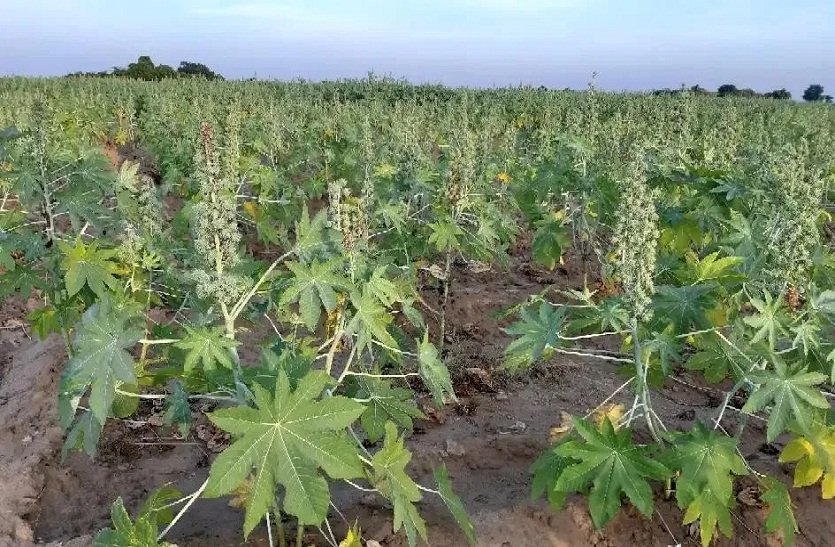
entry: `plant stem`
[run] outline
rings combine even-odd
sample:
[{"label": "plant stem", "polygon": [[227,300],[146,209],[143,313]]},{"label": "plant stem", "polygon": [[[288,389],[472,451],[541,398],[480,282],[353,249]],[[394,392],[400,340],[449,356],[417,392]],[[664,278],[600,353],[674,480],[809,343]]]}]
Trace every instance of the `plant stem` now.
[{"label": "plant stem", "polygon": [[182,341],[179,339],[141,339],[137,342],[144,345],[172,344]]},{"label": "plant stem", "polygon": [[[325,372],[330,376],[332,368],[334,358],[341,339],[344,334],[344,330],[342,326],[342,321],[340,318],[340,325],[334,335],[326,358],[325,367]],[[350,364],[350,360],[345,369],[346,371]]]},{"label": "plant stem", "polygon": [[268,510],[265,515],[266,526],[268,533],[268,547],[274,547],[275,545],[273,538],[271,522],[270,521],[270,513]]},{"label": "plant stem", "polygon": [[440,325],[439,341],[438,345],[439,353],[443,350],[445,339],[445,331],[446,315],[449,293],[450,282],[451,260],[452,254],[451,250],[447,250],[446,255],[445,264],[444,289],[442,306],[441,310]]},{"label": "plant stem", "polygon": [[304,531],[304,527],[301,523],[297,523],[296,546],[297,547],[303,547]]},{"label": "plant stem", "polygon": [[158,542],[162,540],[167,533],[172,529],[190,507],[201,495],[208,485],[209,479],[207,478],[197,491],[191,495],[188,501],[172,520],[168,526],[158,535],[157,540]]},{"label": "plant stem", "polygon": [[649,397],[649,390],[647,380],[648,367],[643,363],[641,347],[638,337],[637,319],[633,318],[631,329],[634,352],[634,360],[639,381],[637,388],[640,400],[645,409],[644,413],[646,422],[649,430],[654,440],[659,443],[660,438],[654,425]]},{"label": "plant stem", "polygon": [[279,264],[291,256],[295,251],[295,250],[287,252],[275,259],[249,291],[243,296],[239,300],[233,307],[230,313],[233,321],[237,318],[251,299],[266,280]]},{"label": "plant stem", "polygon": [[277,532],[278,538],[278,547],[286,547],[286,535],[283,521],[282,516],[279,510],[275,508],[274,514]]}]

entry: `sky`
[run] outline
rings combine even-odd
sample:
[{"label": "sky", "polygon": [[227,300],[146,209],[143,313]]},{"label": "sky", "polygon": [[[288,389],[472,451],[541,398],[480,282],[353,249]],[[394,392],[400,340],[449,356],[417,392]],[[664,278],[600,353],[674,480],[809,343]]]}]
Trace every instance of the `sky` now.
[{"label": "sky", "polygon": [[767,91],[784,87],[798,97],[809,83],[819,83],[835,92],[835,0],[429,0],[404,2],[397,0],[252,0],[0,0],[0,75],[61,75],[76,71],[96,71],[129,64],[142,54],[175,67],[182,60],[202,62],[229,78],[304,79],[317,80],[366,76],[371,71],[416,82],[439,82],[454,86],[544,85],[551,88],[585,88],[595,72],[597,87],[613,90],[642,90],[698,84],[712,90],[725,83]]}]

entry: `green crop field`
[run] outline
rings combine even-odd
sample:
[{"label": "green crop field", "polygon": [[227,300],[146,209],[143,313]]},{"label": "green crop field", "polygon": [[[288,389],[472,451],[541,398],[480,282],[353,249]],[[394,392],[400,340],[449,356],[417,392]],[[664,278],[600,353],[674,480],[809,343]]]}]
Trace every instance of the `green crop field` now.
[{"label": "green crop field", "polygon": [[[187,80],[153,82],[78,77],[58,79],[0,78],[0,301],[27,303],[23,328],[42,339],[63,340],[58,385],[50,394],[63,435],[62,460],[96,454],[121,424],[145,423],[154,411],[167,438],[197,442],[198,429],[223,440],[197,484],[183,492],[170,478],[112,502],[112,524],[87,530],[98,546],[165,546],[207,497],[230,499],[241,516],[240,539],[258,537],[272,545],[363,546],[370,537],[363,518],[341,518],[336,490],[380,497],[395,543],[430,544],[439,507],[461,528],[450,544],[479,543],[479,504],[455,488],[467,471],[449,472],[442,459],[415,469],[411,441],[439,414],[461,408],[474,373],[509,383],[570,359],[578,377],[605,369],[613,385],[592,401],[575,392],[576,405],[541,409],[552,429],[529,459],[526,490],[558,511],[580,495],[596,529],[623,514],[652,520],[662,503],[673,541],[690,528],[700,545],[755,533],[791,545],[809,504],[835,497],[835,260],[831,217],[835,166],[835,107],[772,99],[704,96],[686,92],[664,95],[558,91],[529,88],[478,90],[411,85],[386,79],[313,84]],[[489,316],[503,349],[493,361],[462,368],[454,358],[467,322],[451,310],[484,275],[508,280],[521,263],[549,281],[515,294],[496,284]],[[685,422],[664,411],[672,384],[680,397],[710,393],[714,401]],[[749,447],[772,446],[772,455],[751,459]],[[758,510],[753,531],[736,514]],[[750,508],[740,499],[742,487],[756,497]]]}]

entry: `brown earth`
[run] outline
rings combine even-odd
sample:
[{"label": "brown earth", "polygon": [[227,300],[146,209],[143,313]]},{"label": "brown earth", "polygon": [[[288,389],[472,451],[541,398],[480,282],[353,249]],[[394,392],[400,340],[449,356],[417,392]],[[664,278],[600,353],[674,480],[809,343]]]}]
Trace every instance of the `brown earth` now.
[{"label": "brown earth", "polygon": [[[462,404],[449,406],[433,420],[419,423],[408,444],[414,455],[410,470],[422,483],[431,484],[433,467],[445,462],[455,487],[474,520],[481,546],[632,546],[699,545],[693,528],[681,524],[682,513],[658,491],[657,513],[649,520],[628,505],[603,531],[595,531],[582,498],[573,498],[562,512],[553,512],[541,501],[529,501],[531,461],[548,445],[549,429],[558,422],[561,411],[583,415],[624,382],[609,364],[577,358],[559,358],[513,379],[497,371],[507,339],[497,313],[550,286],[575,287],[582,284],[582,266],[575,261],[556,273],[543,272],[517,259],[509,271],[476,272],[459,265],[448,309],[447,359],[458,380]],[[204,479],[219,445],[198,423],[184,440],[167,427],[116,420],[107,425],[96,460],[77,453],[60,463],[62,435],[56,419],[57,382],[65,359],[62,339],[55,337],[43,342],[30,340],[20,320],[28,306],[14,302],[5,304],[0,317],[0,492],[0,546],[42,543],[85,545],[94,531],[109,524],[109,506],[120,495],[132,511],[153,488],[170,483],[186,493],[195,490]],[[182,546],[205,547],[266,544],[262,529],[245,543],[240,535],[242,513],[222,500],[198,500],[168,538]],[[682,373],[655,396],[654,403],[667,426],[687,428],[698,418],[714,413],[721,394]],[[391,533],[391,512],[383,501],[336,484],[333,489],[334,502],[348,522],[358,518],[366,537],[390,547],[406,545],[404,538]],[[818,488],[792,489],[801,531],[797,545],[831,546],[835,533],[832,503],[820,501]],[[755,483],[745,478],[738,483],[741,502],[734,511],[734,539],[721,539],[717,545],[779,546],[778,538],[763,533],[764,509],[748,488]],[[420,508],[429,526],[429,544],[435,547],[466,545],[463,537],[437,499],[425,499]],[[760,423],[751,421],[743,445],[743,452],[755,468],[790,481],[789,469],[780,469],[773,447],[763,447],[764,432]],[[158,409],[144,402],[138,414],[149,420]],[[326,545],[320,536],[308,534],[309,543]],[[733,429],[736,419],[731,414],[724,423]],[[331,522],[345,522],[334,512]],[[626,403],[626,393],[616,399]]]}]

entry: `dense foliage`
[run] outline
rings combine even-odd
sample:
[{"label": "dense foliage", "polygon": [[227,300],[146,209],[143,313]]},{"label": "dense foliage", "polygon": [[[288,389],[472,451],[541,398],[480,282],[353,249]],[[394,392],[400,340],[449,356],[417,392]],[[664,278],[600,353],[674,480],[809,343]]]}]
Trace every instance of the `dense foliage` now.
[{"label": "dense foliage", "polygon": [[[796,529],[789,490],[742,459],[737,447],[749,417],[767,421],[766,441],[791,435],[780,459],[796,463],[795,487],[819,484],[824,498],[835,496],[835,429],[828,399],[835,376],[835,264],[827,232],[835,158],[835,110],[825,104],[795,105],[779,100],[732,98],[720,101],[689,92],[670,96],[561,92],[533,89],[458,90],[379,79],[318,84],[177,80],[157,82],[83,78],[67,80],[0,79],[0,127],[16,127],[0,133],[0,296],[36,297],[40,306],[29,318],[39,335],[63,334],[68,356],[60,387],[60,419],[67,432],[65,450],[81,449],[93,456],[105,422],[133,415],[141,398],[165,399],[167,421],[188,434],[195,400],[211,403],[207,418],[234,440],[215,461],[206,482],[190,496],[158,490],[131,521],[120,499],[113,507],[114,528],[99,533],[98,544],[156,545],[197,498],[234,495],[245,512],[245,535],[263,523],[283,544],[285,520],[319,528],[328,542],[337,545],[327,521],[333,481],[378,493],[393,505],[395,526],[414,544],[428,535],[417,505],[424,496],[440,496],[472,543],[476,535],[443,467],[435,470],[433,488],[416,483],[407,472],[411,456],[403,440],[421,413],[413,389],[426,389],[438,406],[456,397],[443,356],[445,308],[429,308],[418,289],[428,276],[446,303],[456,261],[506,263],[510,246],[521,233],[532,233],[531,256],[544,267],[553,269],[572,248],[601,272],[600,290],[561,292],[554,289],[521,304],[504,363],[513,370],[531,366],[559,353],[623,364],[624,385],[598,408],[571,421],[534,465],[533,491],[559,508],[571,492],[585,493],[595,525],[604,526],[626,501],[651,516],[656,485],[667,483],[688,522],[698,522],[705,546],[719,531],[730,536],[735,477],[751,474],[761,483],[770,512],[766,527],[790,541]],[[686,431],[671,431],[653,409],[653,389],[685,367],[720,385],[726,396],[716,415]],[[158,160],[158,170],[146,173],[128,161],[114,169],[101,147],[137,142]],[[596,338],[619,339],[619,351],[602,351],[587,344]],[[629,409],[605,406],[629,388],[634,398]],[[735,432],[726,427],[730,412],[737,415]]]},{"label": "dense foliage", "polygon": [[127,67],[113,67],[113,69],[95,72],[78,72],[68,75],[78,77],[117,77],[148,81],[158,81],[172,78],[197,76],[210,80],[223,80],[224,78],[204,64],[190,61],[182,61],[176,70],[168,64],[155,64],[150,57],[142,55],[135,62],[129,63]]}]

